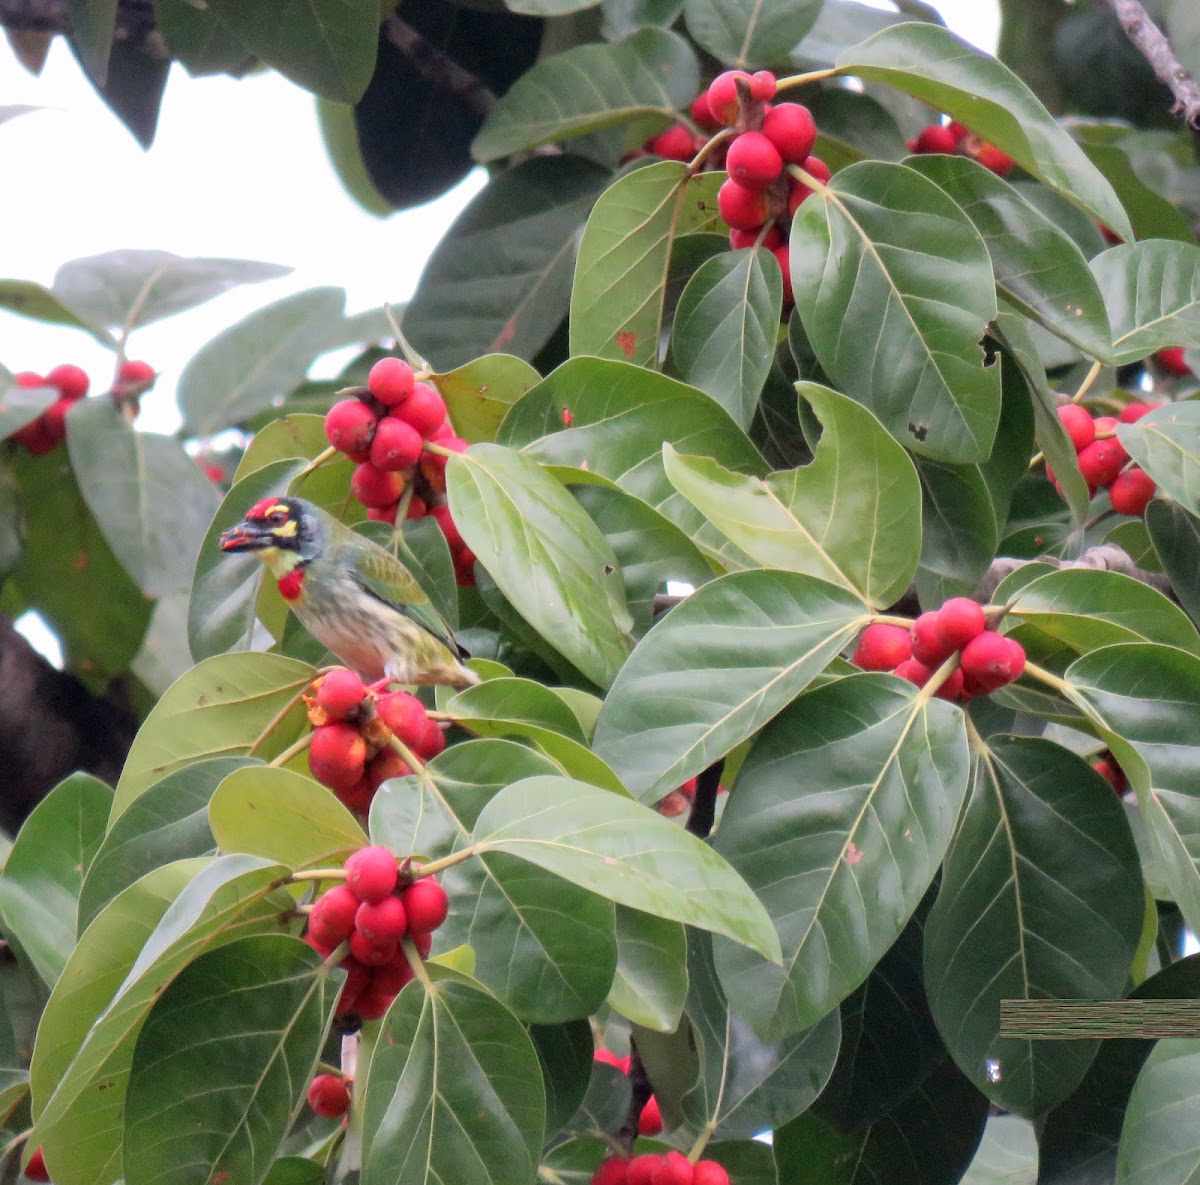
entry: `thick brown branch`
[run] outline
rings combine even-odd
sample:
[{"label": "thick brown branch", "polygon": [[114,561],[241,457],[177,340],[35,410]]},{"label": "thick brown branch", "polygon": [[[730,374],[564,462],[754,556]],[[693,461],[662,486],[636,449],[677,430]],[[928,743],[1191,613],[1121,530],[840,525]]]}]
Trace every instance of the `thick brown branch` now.
[{"label": "thick brown branch", "polygon": [[1139,0],[1108,0],[1109,5],[1129,38],[1150,64],[1159,80],[1169,88],[1175,100],[1172,112],[1180,115],[1191,128],[1200,129],[1200,87],[1189,71],[1180,63],[1167,38],[1152,20]]},{"label": "thick brown branch", "polygon": [[443,92],[453,96],[469,110],[482,118],[488,115],[497,98],[483,81],[433,45],[414,28],[394,14],[384,22],[383,31],[389,42],[396,47],[419,75]]}]

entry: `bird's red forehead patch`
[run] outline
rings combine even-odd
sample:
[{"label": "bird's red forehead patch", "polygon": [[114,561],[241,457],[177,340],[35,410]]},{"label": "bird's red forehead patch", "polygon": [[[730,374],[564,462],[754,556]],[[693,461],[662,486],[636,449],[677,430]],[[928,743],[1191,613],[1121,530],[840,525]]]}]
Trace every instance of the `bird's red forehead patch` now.
[{"label": "bird's red forehead patch", "polygon": [[261,500],[252,506],[246,513],[245,517],[249,520],[263,520],[278,504],[278,498],[267,497]]}]

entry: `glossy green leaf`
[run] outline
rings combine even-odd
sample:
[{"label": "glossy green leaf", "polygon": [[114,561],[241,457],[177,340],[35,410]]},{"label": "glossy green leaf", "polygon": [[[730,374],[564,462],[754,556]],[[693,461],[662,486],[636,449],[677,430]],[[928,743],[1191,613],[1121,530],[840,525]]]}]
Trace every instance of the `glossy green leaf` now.
[{"label": "glossy green leaf", "polygon": [[92,326],[77,313],[62,302],[48,289],[32,281],[0,279],[0,309],[46,323],[81,329],[89,333],[103,345],[110,348],[114,347],[113,339],[105,330]]},{"label": "glossy green leaf", "polygon": [[1022,167],[1126,239],[1133,237],[1128,217],[1108,182],[1088,159],[1067,131],[1052,118],[1026,85],[998,60],[977,50],[944,28],[929,23],[904,23],[885,30],[839,55],[836,65],[845,73],[894,86],[965,123],[971,130],[1007,153]]},{"label": "glossy green leaf", "polygon": [[594,746],[634,795],[650,803],[715,761],[757,731],[803,690],[849,642],[864,622],[865,611],[858,597],[804,574],[759,570],[732,574],[707,584],[665,615],[637,646],[609,692],[597,724]]},{"label": "glossy green leaf", "polygon": [[787,1034],[814,1024],[859,985],[900,933],[932,881],[949,843],[969,775],[966,736],[962,712],[940,700],[924,702],[914,689],[885,676],[863,675],[840,679],[806,694],[765,731],[744,762],[714,844],[750,883],[772,916],[785,954],[782,966],[772,965],[731,944],[718,942],[714,951],[721,981],[734,1009],[762,1034]]},{"label": "glossy green leaf", "polygon": [[361,826],[334,794],[311,778],[287,769],[255,765],[232,771],[213,794],[207,812],[212,833],[222,851],[251,853],[294,868],[325,867],[342,862],[351,852],[366,844],[367,838]]},{"label": "glossy green leaf", "polygon": [[1041,1115],[1072,1092],[1096,1053],[1095,1041],[1032,1041],[998,1037],[1001,999],[1110,999],[1121,995],[1142,927],[1143,899],[1138,856],[1120,803],[1083,759],[1045,739],[1026,737],[991,737],[976,762],[969,800],[946,860],[938,898],[925,929],[925,977],[934,1018],[960,1068],[997,1106],[1029,1116]]},{"label": "glossy green leaf", "polygon": [[680,378],[715,398],[743,429],[748,429],[773,360],[782,304],[782,273],[768,250],[760,248],[725,252],[708,259],[692,274],[677,303],[671,338],[671,361]]},{"label": "glossy green leaf", "polygon": [[439,1180],[462,1185],[527,1185],[533,1178],[543,1138],[546,1104],[536,1050],[520,1023],[505,1007],[474,984],[431,968],[434,982],[428,991],[420,982],[409,983],[387,1014],[366,1078],[363,1123],[363,1185],[418,1185]]},{"label": "glossy green leaf", "polygon": [[669,480],[700,512],[758,564],[809,574],[853,592],[869,605],[888,606],[901,596],[916,572],[921,542],[920,484],[911,459],[867,409],[828,388],[805,382],[796,387],[823,427],[811,464],[763,479],[734,473],[707,459],[681,456],[665,444],[664,463]]},{"label": "glossy green leaf", "polygon": [[631,625],[615,556],[597,527],[567,491],[533,460],[502,446],[482,444],[452,459],[446,469],[449,501],[454,520],[468,545],[513,606],[535,630],[596,684],[607,687],[625,660]]},{"label": "glossy green leaf", "polygon": [[822,8],[823,0],[687,0],[684,7],[684,17],[689,33],[699,44],[720,61],[730,66],[755,68],[789,64],[791,51],[811,30]]},{"label": "glossy green leaf", "polygon": [[196,8],[187,0],[156,0],[155,23],[173,58],[178,59],[192,77],[232,72],[244,65],[250,52],[209,9]]},{"label": "glossy green leaf", "polygon": [[1200,1115],[1200,1092],[1195,1083],[1200,1064],[1194,1041],[1176,1038],[1160,1041],[1141,1070],[1130,1098],[1118,1152],[1115,1181],[1119,1185],[1184,1185],[1200,1171],[1200,1143],[1196,1136],[1196,1120]]},{"label": "glossy green leaf", "polygon": [[52,287],[56,297],[98,327],[128,331],[197,306],[242,284],[263,282],[287,275],[292,269],[279,265],[248,260],[178,256],[166,251],[125,249],[67,261],[57,270]]},{"label": "glossy green leaf", "polygon": [[265,1185],[324,1185],[326,1176],[324,1166],[315,1161],[299,1157],[288,1156],[274,1161],[265,1179]]},{"label": "glossy green leaf", "polygon": [[6,438],[35,419],[57,399],[57,392],[49,387],[30,389],[10,385],[11,377],[5,372],[0,372],[0,439]]},{"label": "glossy green leaf", "polygon": [[493,798],[477,819],[473,843],[482,852],[500,851],[516,856],[616,903],[726,935],[772,959],[779,953],[774,931],[760,904],[733,870],[704,843],[646,807],[581,782],[554,776],[534,776],[513,784]]},{"label": "glossy green leaf", "polygon": [[[301,1109],[344,977],[323,967],[321,957],[306,944],[284,934],[247,937],[206,952],[183,969],[157,1001],[141,1029],[135,1046],[125,1109],[123,1167],[126,1185],[172,1182],[208,1185],[216,1177],[256,1185],[266,1178],[279,1147]],[[214,1075],[220,1078],[221,1090],[212,1090]]]},{"label": "glossy green leaf", "polygon": [[313,460],[330,446],[324,432],[324,416],[313,414],[292,413],[273,420],[254,433],[241,456],[233,476],[234,486],[257,471],[281,460]]},{"label": "glossy green leaf", "polygon": [[1155,499],[1147,508],[1145,520],[1155,551],[1163,569],[1170,579],[1173,591],[1194,623],[1200,620],[1200,519],[1179,504]]},{"label": "glossy green leaf", "polygon": [[103,86],[107,78],[110,51],[113,43],[118,5],[117,0],[68,0],[68,8],[71,30],[71,42],[88,74],[98,85]]},{"label": "glossy green leaf", "polygon": [[[805,202],[796,215],[791,234],[791,276],[799,315],[821,366],[839,388],[871,409],[895,437],[915,452],[949,462],[978,462],[990,453],[1000,413],[1000,368],[985,365],[980,340],[997,311],[992,266],[984,239],[958,204],[936,185],[910,168],[881,162],[863,162],[841,171],[828,187]],[[873,326],[870,344],[846,328],[860,322]]]},{"label": "glossy green leaf", "polygon": [[113,812],[114,820],[140,795],[169,773],[202,758],[240,754],[270,759],[285,749],[307,725],[300,696],[317,674],[310,665],[281,656],[254,653],[223,655],[203,661],[174,684],[152,709],[135,739],[116,790]]},{"label": "glossy green leaf", "polygon": [[1134,163],[1119,145],[1086,143],[1081,146],[1088,157],[1110,183],[1128,214],[1137,239],[1168,239],[1194,245],[1195,238],[1189,219],[1183,211],[1141,177]]},{"label": "glossy green leaf", "polygon": [[585,1097],[593,1064],[593,1036],[589,1020],[580,1019],[556,1025],[530,1025],[529,1032],[540,1061],[546,1097],[546,1133],[551,1136],[565,1127]]},{"label": "glossy green leaf", "polygon": [[986,242],[1000,295],[1026,315],[1094,357],[1106,357],[1112,345],[1105,304],[1083,254],[1069,236],[1015,188],[969,157],[934,154],[912,158],[906,163],[936,183],[960,204]]},{"label": "glossy green leaf", "polygon": [[[578,233],[610,173],[579,155],[536,156],[494,176],[452,224],[431,255],[403,319],[404,333],[441,368],[468,367],[478,355],[501,350],[530,360],[549,339],[568,310]],[[478,414],[462,424],[454,406],[451,410],[456,428],[470,440],[491,438],[470,432],[476,423],[491,423],[493,408],[490,402],[479,405]]]},{"label": "glossy green leaf", "polygon": [[148,598],[156,598],[189,588],[196,559],[207,528],[219,504],[219,495],[199,467],[174,437],[134,430],[110,399],[90,399],[79,402],[69,411],[67,445],[81,491],[114,553]]},{"label": "glossy green leaf", "polygon": [[1118,427],[1118,436],[1133,459],[1139,463],[1161,488],[1164,493],[1190,512],[1200,509],[1200,402],[1169,402],[1153,410],[1136,423]]},{"label": "glossy green leaf", "polygon": [[500,424],[509,408],[542,380],[540,374],[523,359],[508,354],[494,353],[473,360],[447,373],[434,375],[432,380],[445,401],[457,435],[473,443],[494,440]]},{"label": "glossy green leaf", "polygon": [[700,86],[695,56],[684,39],[662,28],[643,28],[613,45],[598,44],[582,45],[545,59],[525,73],[492,109],[470,148],[474,159],[483,164],[515,152],[599,130],[652,113],[669,117],[689,104]]},{"label": "glossy green leaf", "polygon": [[[720,173],[690,174],[686,165],[677,161],[662,161],[626,174],[607,188],[596,203],[588,219],[579,249],[570,308],[570,354],[591,355],[652,367],[658,364],[669,264],[673,244],[679,236],[720,227],[715,204]],[[633,36],[640,37],[656,32],[647,30]]]},{"label": "glossy green leaf", "polygon": [[688,987],[687,954],[688,945],[684,929],[678,923],[667,921],[652,914],[622,906],[616,908],[617,969],[607,1000],[611,1007],[634,1024],[666,1033],[674,1032],[680,1020]]},{"label": "glossy green leaf", "polygon": [[86,871],[79,898],[79,930],[81,934],[100,911],[122,891],[149,872],[174,861],[211,854],[217,846],[208,824],[208,803],[219,783],[232,771],[255,762],[253,758],[241,756],[211,758],[190,763],[153,785],[114,820]]},{"label": "glossy green leaf", "polygon": [[648,26],[670,27],[678,17],[683,7],[683,0],[601,0],[601,33],[607,41],[617,40],[640,28]]},{"label": "glossy green leaf", "polygon": [[235,424],[270,406],[275,398],[301,383],[314,359],[325,350],[333,327],[340,323],[345,297],[343,290],[329,287],[311,289],[283,298],[252,313],[202,346],[185,366],[178,383],[178,398],[187,431],[202,436]]},{"label": "glossy green leaf", "polygon": [[1160,239],[1118,245],[1095,257],[1090,265],[1106,303],[1112,328],[1113,346],[1108,362],[1115,364],[1137,361],[1159,349],[1171,346],[1200,347],[1200,247]]},{"label": "glossy green leaf", "polygon": [[13,939],[44,981],[51,986],[57,981],[75,945],[81,885],[87,870],[100,845],[113,797],[111,789],[93,776],[80,772],[70,775],[36,806],[17,836],[0,875],[0,911],[5,935]]},{"label": "glossy green leaf", "polygon": [[978,1148],[969,1168],[959,1185],[1036,1185],[1038,1169],[1038,1147],[1036,1133],[1031,1123],[1016,1115],[996,1114],[989,1118]]}]

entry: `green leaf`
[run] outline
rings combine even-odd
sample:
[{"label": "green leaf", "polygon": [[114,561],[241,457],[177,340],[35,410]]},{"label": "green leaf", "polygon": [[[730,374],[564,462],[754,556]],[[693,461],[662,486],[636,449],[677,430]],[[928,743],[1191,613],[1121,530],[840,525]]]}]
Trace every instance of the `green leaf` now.
[{"label": "green leaf", "polygon": [[998,1114],[988,1118],[980,1144],[966,1174],[961,1180],[960,1185],[1036,1185],[1038,1170],[1038,1146],[1036,1133],[1031,1123],[1019,1116]]},{"label": "green leaf", "polygon": [[123,1168],[126,1185],[148,1185],[165,1181],[206,1185],[218,1178],[255,1185],[265,1179],[279,1147],[303,1105],[344,977],[323,967],[321,957],[306,944],[286,935],[262,935],[241,939],[205,953],[183,969],[154,1005],[136,1041],[126,1101],[123,1146]]},{"label": "green leaf", "polygon": [[913,157],[906,163],[938,185],[961,205],[987,243],[999,294],[1025,314],[1093,357],[1105,357],[1111,349],[1110,329],[1103,299],[1082,252],[1069,237],[1018,190],[969,157],[936,154]]},{"label": "green leaf", "polygon": [[0,309],[43,322],[85,330],[105,347],[113,348],[115,344],[112,338],[106,331],[92,326],[42,285],[27,280],[0,280]]},{"label": "green leaf", "polygon": [[680,1020],[688,987],[687,955],[688,947],[685,931],[678,923],[667,921],[652,914],[619,905],[616,909],[617,969],[608,997],[608,1005],[636,1025],[666,1033],[674,1032]]},{"label": "green leaf", "polygon": [[609,692],[597,723],[594,747],[636,797],[651,803],[731,750],[764,725],[808,685],[849,642],[866,619],[858,597],[804,574],[760,570],[735,573],[710,582],[668,613],[636,647]]},{"label": "green leaf", "polygon": [[265,1185],[324,1185],[326,1178],[325,1167],[318,1162],[300,1157],[288,1156],[274,1161],[265,1179]]},{"label": "green leaf", "polygon": [[113,797],[109,787],[89,774],[78,772],[63,780],[35,807],[18,834],[0,876],[0,912],[6,936],[14,940],[47,985],[55,985],[75,945],[78,919],[78,902],[85,873],[100,845]]},{"label": "green leaf", "polygon": [[282,656],[251,653],[223,655],[203,661],[176,682],[151,710],[134,741],[117,787],[113,810],[114,821],[140,795],[171,772],[202,758],[245,753],[268,760],[284,750],[308,726],[299,696],[315,677],[316,671],[307,664]]},{"label": "green leaf", "polygon": [[179,378],[178,399],[188,433],[207,435],[246,419],[271,405],[274,399],[301,383],[314,359],[327,348],[326,341],[342,317],[345,295],[341,288],[314,288],[281,299],[258,310],[206,343],[189,361]]},{"label": "green leaf", "polygon": [[447,467],[447,489],[452,515],[464,539],[512,605],[535,630],[596,684],[607,687],[625,660],[631,625],[615,556],[599,530],[569,493],[533,460],[502,446],[483,444],[452,458]]},{"label": "green leaf", "polygon": [[[1041,737],[992,737],[976,761],[970,795],[946,862],[939,893],[925,929],[925,977],[934,1018],[958,1066],[997,1106],[1029,1116],[1041,1115],[1072,1092],[1096,1053],[1096,1041],[1032,1041],[998,1037],[1001,999],[1113,999],[1123,991],[1142,927],[1143,897],[1138,857],[1121,804],[1082,758]],[[990,1064],[999,1064],[999,1074],[988,1073]]]},{"label": "green leaf", "polygon": [[1133,459],[1141,465],[1160,487],[1164,493],[1190,512],[1200,509],[1200,446],[1197,442],[1200,429],[1200,403],[1188,402],[1169,402],[1153,410],[1136,423],[1118,426],[1118,437]]},{"label": "green leaf", "polygon": [[593,1064],[593,1038],[590,1022],[580,1019],[556,1025],[531,1025],[528,1032],[539,1057],[546,1096],[546,1132],[548,1137],[562,1130],[574,1115],[586,1094]]},{"label": "green leaf", "polygon": [[493,798],[478,817],[473,843],[481,852],[504,851],[617,903],[726,935],[773,959],[778,953],[777,940],[762,907],[731,868],[704,843],[646,807],[581,782],[554,776],[535,776],[513,784]]},{"label": "green leaf", "polygon": [[755,68],[789,64],[791,52],[813,27],[822,9],[823,0],[687,0],[684,7],[684,17],[689,33],[704,48],[727,66]]},{"label": "green leaf", "polygon": [[242,284],[264,282],[289,274],[292,269],[279,265],[248,260],[178,256],[166,251],[125,249],[71,260],[59,267],[53,282],[53,295],[97,328],[131,330],[197,306]]},{"label": "green leaf", "polygon": [[[992,265],[983,238],[959,205],[935,184],[906,166],[865,161],[840,172],[827,187],[804,203],[796,215],[791,234],[791,275],[798,311],[821,366],[839,388],[868,407],[907,448],[927,456],[958,463],[982,461],[990,453],[1001,409],[999,367],[985,366],[980,340],[997,311]],[[865,349],[861,335],[846,332],[848,322],[872,325],[870,347]]]},{"label": "green leaf", "polygon": [[831,389],[812,383],[800,383],[796,390],[812,407],[823,428],[811,464],[762,479],[734,473],[705,458],[683,457],[664,444],[664,466],[671,483],[711,522],[758,564],[805,573],[845,588],[867,603],[886,607],[898,599],[915,575],[921,546],[920,484],[911,459],[867,409]]},{"label": "green leaf", "polygon": [[34,389],[17,387],[10,384],[11,377],[5,372],[0,372],[0,439],[6,438],[41,415],[57,398],[57,392],[51,387],[41,387]]},{"label": "green leaf", "polygon": [[677,303],[671,339],[671,356],[674,367],[683,380],[713,396],[744,430],[749,427],[774,358],[782,301],[782,275],[770,252],[757,248],[721,253],[702,264],[687,283]]},{"label": "green leaf", "polygon": [[345,857],[368,842],[363,829],[333,793],[313,779],[287,769],[253,765],[232,771],[215,790],[208,807],[209,825],[221,851],[251,853],[294,868],[323,867],[342,863]]},{"label": "green leaf", "polygon": [[71,42],[88,74],[98,85],[103,86],[107,80],[109,57],[113,42],[118,4],[116,0],[69,0],[68,7],[71,31]]},{"label": "green leaf", "polygon": [[215,789],[227,774],[255,761],[247,757],[223,757],[193,762],[157,782],[115,819],[87,867],[79,897],[79,930],[81,934],[107,904],[145,874],[172,862],[214,853],[216,845],[208,824],[208,803]]},{"label": "green leaf", "polygon": [[208,8],[201,9],[192,5],[189,0],[156,0],[155,25],[165,41],[172,57],[178,60],[192,77],[235,72],[250,58],[249,51]]},{"label": "green leaf", "polygon": [[471,154],[480,164],[544,144],[592,132],[653,113],[668,117],[688,106],[700,86],[695,56],[685,39],[662,28],[642,28],[614,45],[594,44],[579,46],[543,60],[524,74],[494,106],[471,146]]},{"label": "green leaf", "polygon": [[[537,156],[493,177],[451,225],[431,256],[403,318],[403,329],[414,345],[443,368],[468,366],[479,354],[500,350],[529,360],[543,347],[566,314],[569,304],[577,236],[597,196],[610,178],[608,171],[581,156]],[[456,428],[470,439],[475,417],[461,425],[454,408],[450,409]],[[491,422],[491,405],[481,405],[479,422]]]},{"label": "green leaf", "polygon": [[1130,1097],[1118,1152],[1115,1185],[1183,1185],[1194,1177],[1200,1166],[1200,1144],[1196,1137],[1196,1119],[1200,1114],[1200,1094],[1195,1085],[1200,1063],[1194,1040],[1171,1039],[1160,1041],[1141,1070]]},{"label": "green leaf", "polygon": [[1104,360],[1115,365],[1137,361],[1159,349],[1172,346],[1200,347],[1200,247],[1161,240],[1149,240],[1115,246],[1095,257],[1090,265],[1104,298],[1112,326],[1113,344],[1111,355]]},{"label": "green leaf", "polygon": [[839,55],[836,66],[844,73],[894,86],[965,123],[971,130],[1007,153],[1022,167],[1126,239],[1134,237],[1128,217],[1108,182],[1088,159],[1066,130],[1055,122],[1030,89],[998,60],[977,50],[944,28],[928,23],[904,23],[887,29]]},{"label": "green leaf", "polygon": [[[500,424],[510,407],[542,380],[540,374],[521,358],[501,353],[493,353],[473,360],[447,373],[433,375],[433,381],[445,402],[457,435],[473,443],[494,440]],[[411,304],[406,314],[406,323],[412,309]]]},{"label": "green leaf", "polygon": [[473,984],[431,967],[432,985],[427,991],[419,981],[405,987],[385,1018],[366,1079],[363,1121],[363,1185],[410,1185],[439,1180],[462,1185],[527,1185],[533,1178],[543,1138],[546,1104],[537,1054],[521,1023],[499,1002]]},{"label": "green leaf", "polygon": [[200,546],[220,499],[213,485],[175,438],[133,429],[110,399],[87,399],[70,408],[67,441],[72,465],[83,495],[114,553],[148,598],[188,589]]},{"label": "green leaf", "polygon": [[676,21],[683,7],[683,0],[601,0],[601,34],[606,40],[615,41],[643,27],[650,26],[670,27]]},{"label": "green leaf", "polygon": [[[125,895],[135,893],[138,884],[117,899],[93,924],[85,936],[107,937],[107,944],[89,943],[87,959],[76,954],[81,972],[91,977],[100,974],[112,995],[80,1032],[78,1014],[67,1021],[77,1033],[74,1045],[56,1052],[61,1075],[52,1078],[47,1066],[40,1075],[36,1055],[33,1075],[36,1133],[57,1178],[64,1185],[78,1185],[111,1180],[120,1173],[122,1118],[135,1042],[148,1013],[160,995],[189,963],[204,951],[255,930],[276,929],[285,905],[269,899],[288,870],[253,857],[240,855],[221,858],[200,871],[153,928],[144,945],[132,946],[112,933],[117,927],[100,924],[110,916],[123,919]],[[67,984],[73,968],[69,963],[61,982]]]},{"label": "green leaf", "polygon": [[1128,214],[1137,239],[1168,239],[1195,245],[1195,237],[1188,217],[1159,192],[1147,185],[1126,153],[1117,145],[1086,143],[1082,146],[1086,155],[1110,183]]},{"label": "green leaf", "polygon": [[[720,224],[715,202],[720,173],[691,174],[683,162],[663,161],[630,172],[609,186],[597,201],[587,221],[579,250],[570,307],[570,354],[625,360],[640,366],[657,367],[663,323],[669,259],[674,241],[681,235],[717,228]],[[655,31],[647,30],[633,36],[642,37]]]},{"label": "green leaf", "polygon": [[378,0],[208,0],[207,7],[251,52],[298,85],[333,101],[354,103],[362,96],[372,77],[375,66],[381,12]]},{"label": "green leaf", "polygon": [[783,966],[773,966],[726,942],[714,947],[718,972],[732,1005],[760,1034],[787,1034],[812,1025],[861,984],[902,930],[933,879],[948,846],[967,783],[969,758],[962,712],[940,700],[922,701],[915,688],[883,676],[857,674],[810,691],[768,728],[746,757],[714,843],[754,889],[773,918],[784,952]]},{"label": "green leaf", "polygon": [[1155,500],[1147,508],[1145,520],[1157,557],[1170,580],[1173,591],[1194,623],[1200,620],[1200,519],[1177,503]]}]

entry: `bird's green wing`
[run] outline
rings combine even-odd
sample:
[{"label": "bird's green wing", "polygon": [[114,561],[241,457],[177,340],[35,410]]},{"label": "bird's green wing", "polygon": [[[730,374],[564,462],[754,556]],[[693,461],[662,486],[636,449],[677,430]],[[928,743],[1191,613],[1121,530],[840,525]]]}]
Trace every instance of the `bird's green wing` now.
[{"label": "bird's green wing", "polygon": [[403,564],[386,550],[360,536],[355,536],[355,543],[346,545],[352,567],[360,583],[370,592],[409,617],[443,643],[456,655],[461,655],[462,651],[450,627],[434,606],[418,582]]}]

